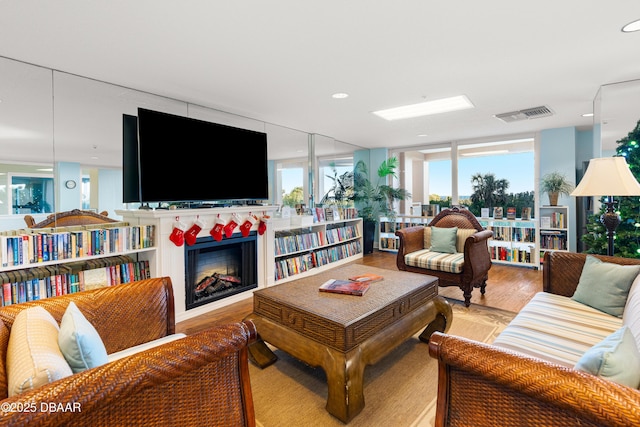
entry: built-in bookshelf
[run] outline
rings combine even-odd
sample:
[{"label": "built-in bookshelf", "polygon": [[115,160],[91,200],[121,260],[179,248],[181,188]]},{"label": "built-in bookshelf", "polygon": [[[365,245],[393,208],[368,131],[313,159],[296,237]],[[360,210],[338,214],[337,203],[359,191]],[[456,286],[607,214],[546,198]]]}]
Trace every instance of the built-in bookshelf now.
[{"label": "built-in bookshelf", "polygon": [[433,217],[410,215],[402,215],[394,218],[380,217],[379,222],[379,232],[378,249],[382,251],[397,251],[399,246],[399,239],[395,234],[396,230],[413,226],[426,225],[433,219]]},{"label": "built-in bookshelf", "polygon": [[489,251],[491,256],[492,262],[538,268],[539,266],[537,255],[537,224],[535,220],[523,220],[517,218],[513,220],[478,218],[481,225],[487,229],[493,231],[493,236],[489,243]]},{"label": "built-in bookshelf", "polygon": [[351,219],[317,222],[312,225],[303,227],[281,227],[274,230],[274,282],[276,283],[301,277],[306,274],[314,274],[324,269],[348,262],[362,256],[362,218],[353,218]]},{"label": "built-in bookshelf", "polygon": [[134,226],[122,225],[96,228],[81,227],[83,226],[46,229],[26,229],[4,232],[0,236],[0,271],[39,265],[55,264],[93,256],[105,256],[136,251],[154,246],[154,226]]},{"label": "built-in bookshelf", "polygon": [[112,224],[44,229],[23,229],[4,232],[0,234],[0,298],[2,306],[76,292],[101,286],[107,286],[151,277],[148,260],[136,260],[131,256],[137,253],[154,250],[155,234],[154,226],[132,226],[122,223]]},{"label": "built-in bookshelf", "polygon": [[542,206],[539,210],[540,226],[539,234],[540,246],[539,259],[542,263],[545,251],[567,251],[570,246],[568,227],[568,206]]}]

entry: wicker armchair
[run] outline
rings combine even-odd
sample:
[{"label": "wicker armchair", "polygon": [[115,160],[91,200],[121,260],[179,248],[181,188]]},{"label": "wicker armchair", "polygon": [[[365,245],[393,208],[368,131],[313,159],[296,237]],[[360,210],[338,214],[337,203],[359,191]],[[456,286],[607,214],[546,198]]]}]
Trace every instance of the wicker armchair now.
[{"label": "wicker armchair", "polygon": [[474,287],[479,287],[482,294],[485,293],[486,283],[488,272],[492,265],[488,248],[488,240],[494,234],[489,230],[485,230],[472,213],[468,210],[455,207],[443,210],[429,223],[429,226],[450,228],[455,227],[462,229],[474,229],[478,231],[468,237],[464,244],[464,265],[460,273],[430,269],[408,265],[405,261],[405,256],[424,249],[424,225],[397,230],[395,234],[399,237],[399,248],[397,256],[397,266],[399,270],[407,271],[431,275],[439,278],[439,286],[445,287],[450,286],[458,286],[462,290],[466,307],[470,305],[471,294]]},{"label": "wicker armchair", "polygon": [[[0,308],[0,319],[6,328],[0,328],[0,393],[3,398],[0,413],[0,426],[171,426],[256,426],[249,376],[247,346],[257,338],[255,326],[249,322],[221,325],[73,375],[7,399],[6,356],[9,331],[18,312],[32,305],[42,305],[59,322],[69,302],[73,300],[97,330],[102,338],[109,354],[174,333],[175,328],[172,286],[169,278],[157,278],[8,306]],[[49,410],[50,405],[71,405],[82,410]],[[36,408],[29,412],[18,408]]]}]

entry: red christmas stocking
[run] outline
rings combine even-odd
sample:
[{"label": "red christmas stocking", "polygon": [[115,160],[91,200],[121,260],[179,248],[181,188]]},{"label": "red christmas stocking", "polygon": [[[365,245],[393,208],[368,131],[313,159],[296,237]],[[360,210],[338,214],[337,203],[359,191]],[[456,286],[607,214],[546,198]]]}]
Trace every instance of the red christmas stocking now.
[{"label": "red christmas stocking", "polygon": [[225,221],[218,215],[214,226],[210,231],[211,236],[217,241],[221,241],[223,237],[223,230],[225,225]]},{"label": "red christmas stocking", "polygon": [[184,224],[177,218],[172,231],[169,238],[175,245],[179,247],[184,244],[184,232],[186,228]]},{"label": "red christmas stocking", "polygon": [[234,213],[232,216],[231,220],[224,226],[224,232],[226,237],[229,238],[232,236],[233,232],[240,222],[240,218],[238,214]]},{"label": "red christmas stocking", "polygon": [[186,243],[190,246],[196,243],[197,236],[204,226],[204,224],[200,219],[196,219],[194,223],[185,234],[185,239]]},{"label": "red christmas stocking", "polygon": [[248,237],[251,229],[253,225],[256,221],[256,219],[253,215],[249,214],[244,220],[244,221],[240,226],[240,230],[243,237]]},{"label": "red christmas stocking", "polygon": [[258,233],[259,235],[263,235],[265,232],[267,228],[267,223],[270,217],[267,215],[263,215],[260,220],[259,222],[258,229]]}]

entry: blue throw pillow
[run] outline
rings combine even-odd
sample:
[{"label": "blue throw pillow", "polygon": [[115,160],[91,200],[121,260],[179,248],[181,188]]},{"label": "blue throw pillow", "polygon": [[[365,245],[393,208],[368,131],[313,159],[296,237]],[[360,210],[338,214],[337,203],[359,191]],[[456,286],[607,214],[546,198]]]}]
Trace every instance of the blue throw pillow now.
[{"label": "blue throw pillow", "polygon": [[633,335],[630,331],[628,327],[624,326],[604,339],[604,340],[590,348],[579,360],[575,366],[576,369],[637,389],[640,385],[640,355]]},{"label": "blue throw pillow", "polygon": [[578,285],[572,299],[581,303],[587,305],[614,316],[621,317],[623,313],[630,288],[634,280],[640,271],[640,266],[622,265],[604,262],[597,258],[592,256],[587,256],[579,281]]},{"label": "blue throw pillow", "polygon": [[448,228],[438,227],[431,227],[431,246],[429,250],[434,252],[451,253],[456,253],[457,229],[457,227]]},{"label": "blue throw pillow", "polygon": [[78,308],[74,302],[70,302],[61,320],[60,329],[58,336],[58,344],[64,357],[74,373],[75,373],[107,363],[108,359],[106,349],[102,340],[95,328],[86,318]]}]

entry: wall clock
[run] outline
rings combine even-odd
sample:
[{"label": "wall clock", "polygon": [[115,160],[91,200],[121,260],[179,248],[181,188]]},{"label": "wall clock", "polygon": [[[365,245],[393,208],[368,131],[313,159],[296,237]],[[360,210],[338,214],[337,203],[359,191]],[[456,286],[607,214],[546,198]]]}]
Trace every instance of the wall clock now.
[{"label": "wall clock", "polygon": [[76,186],[76,182],[73,180],[69,180],[65,181],[65,187],[69,189],[74,189]]}]

